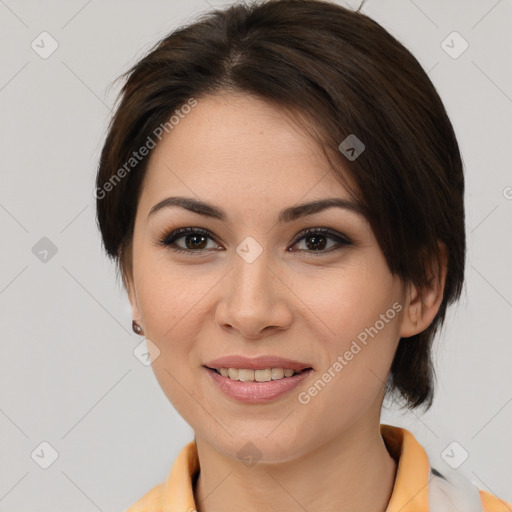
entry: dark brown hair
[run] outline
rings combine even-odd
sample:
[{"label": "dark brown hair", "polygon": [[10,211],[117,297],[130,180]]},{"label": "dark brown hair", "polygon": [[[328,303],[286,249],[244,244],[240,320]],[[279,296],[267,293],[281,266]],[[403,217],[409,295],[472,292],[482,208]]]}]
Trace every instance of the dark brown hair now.
[{"label": "dark brown hair", "polygon": [[[325,0],[269,0],[249,5],[238,3],[225,10],[216,10],[203,15],[192,24],[179,28],[158,43],[122,77],[126,77],[101,155],[96,183],[97,219],[106,252],[117,262],[125,285],[131,268],[131,245],[136,209],[148,158],[142,159],[130,168],[125,167],[135,151],[145,145],[157,127],[165,125],[176,110],[189,102],[220,92],[256,95],[289,114],[309,132],[331,163],[334,174],[364,206],[366,214],[392,273],[421,288],[428,286],[431,271],[441,269],[440,241],[447,248],[448,262],[443,301],[431,325],[421,333],[399,341],[387,384],[387,392],[403,399],[408,407],[431,406],[433,397],[434,370],[431,359],[431,347],[435,333],[443,324],[447,306],[459,298],[463,287],[465,258],[464,183],[462,160],[452,125],[434,86],[414,56],[379,24],[360,12],[350,10]],[[365,145],[364,151],[354,160],[337,148],[352,133]],[[344,174],[350,177],[356,187],[349,187]]]}]

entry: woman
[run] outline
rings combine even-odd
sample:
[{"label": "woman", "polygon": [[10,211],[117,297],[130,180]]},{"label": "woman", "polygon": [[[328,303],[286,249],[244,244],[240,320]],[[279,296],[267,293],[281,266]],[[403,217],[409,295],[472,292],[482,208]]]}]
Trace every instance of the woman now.
[{"label": "woman", "polygon": [[196,511],[275,510],[398,512],[456,509],[463,510],[510,511],[512,506],[444,468],[431,468],[425,451],[407,430],[379,423],[385,393],[402,399],[407,408],[430,407],[433,397],[432,341],[445,316],[447,306],[459,298],[464,280],[465,239],[463,166],[453,128],[437,92],[416,59],[382,27],[364,15],[321,0],[272,0],[254,6],[239,5],[211,13],[168,36],[130,70],[102,152],[96,187],[98,222],[107,254],[117,261],[132,307],[134,332],[145,337],[155,375],[168,399],[194,430],[195,439],[183,448],[165,481],[148,491],[129,511]]}]

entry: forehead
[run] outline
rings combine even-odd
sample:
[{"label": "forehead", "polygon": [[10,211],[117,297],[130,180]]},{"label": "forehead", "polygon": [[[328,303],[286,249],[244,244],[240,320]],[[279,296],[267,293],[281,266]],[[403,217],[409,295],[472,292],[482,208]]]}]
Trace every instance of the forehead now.
[{"label": "forehead", "polygon": [[312,198],[330,196],[349,197],[345,187],[335,176],[327,159],[310,135],[293,121],[285,112],[254,96],[228,93],[198,99],[197,105],[181,118],[171,131],[165,135],[152,152],[146,174],[143,194],[155,200],[171,193],[185,193],[203,198],[216,199],[216,203],[243,201],[247,207],[266,205],[260,201],[295,203],[309,194]]}]

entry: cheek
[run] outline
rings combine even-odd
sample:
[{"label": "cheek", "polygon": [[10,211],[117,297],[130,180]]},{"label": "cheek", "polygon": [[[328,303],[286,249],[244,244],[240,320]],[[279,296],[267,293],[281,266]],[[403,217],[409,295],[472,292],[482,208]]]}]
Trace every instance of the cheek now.
[{"label": "cheek", "polygon": [[191,404],[190,398],[194,388],[192,377],[197,365],[196,343],[201,324],[200,316],[205,314],[201,309],[201,301],[209,287],[205,287],[203,279],[188,276],[167,264],[144,264],[144,260],[139,260],[138,289],[138,299],[147,338],[158,347],[159,355],[152,363],[152,369],[161,389],[180,415],[195,425],[195,411]]},{"label": "cheek", "polygon": [[215,282],[215,275],[211,272],[201,269],[201,265],[182,265],[171,262],[169,257],[165,250],[157,250],[153,249],[141,250],[135,262],[134,275],[136,282],[139,307],[145,324],[157,342],[162,342],[176,336],[176,332],[183,332],[187,329],[197,325],[195,318],[198,314],[198,306]]},{"label": "cheek", "polygon": [[185,414],[190,404],[190,396],[185,390],[195,389],[191,375],[197,368],[197,361],[201,359],[197,342],[201,335],[201,330],[209,314],[207,297],[208,293],[219,279],[213,272],[201,271],[199,266],[192,266],[188,268],[171,263],[160,255],[155,256],[148,254],[153,259],[140,257],[137,261],[136,271],[137,295],[146,337],[159,348],[160,354],[152,363],[153,370],[160,385],[168,398],[180,412]]},{"label": "cheek", "polygon": [[[314,281],[308,280],[296,281],[296,293],[308,307],[310,322],[322,329],[331,340],[329,344],[335,349],[342,348],[360,333],[374,324],[390,308],[399,297],[398,293],[397,282],[388,269],[384,259],[378,253],[357,260],[323,276],[315,276]],[[390,315],[392,319],[395,315],[393,310]]]},{"label": "cheek", "polygon": [[329,408],[348,411],[357,414],[357,410],[363,411],[367,407],[379,396],[386,381],[399,338],[399,311],[402,307],[398,301],[397,284],[381,260],[374,259],[374,265],[346,267],[333,278],[315,281],[316,293],[308,293],[309,319],[310,325],[316,326],[316,334],[322,338],[324,351],[321,368],[314,388],[306,389],[305,402],[310,398],[311,403],[328,413]]}]

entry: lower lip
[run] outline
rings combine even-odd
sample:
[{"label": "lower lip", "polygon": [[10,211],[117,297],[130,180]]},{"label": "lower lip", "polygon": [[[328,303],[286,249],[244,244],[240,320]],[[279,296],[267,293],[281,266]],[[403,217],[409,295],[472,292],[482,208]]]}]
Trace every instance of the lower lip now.
[{"label": "lower lip", "polygon": [[220,390],[229,396],[242,402],[255,403],[267,402],[279,398],[294,389],[310,375],[313,371],[312,369],[303,371],[300,373],[291,377],[284,377],[281,379],[264,382],[250,381],[252,382],[233,380],[227,377],[222,376],[215,371],[205,367],[206,370]]}]

